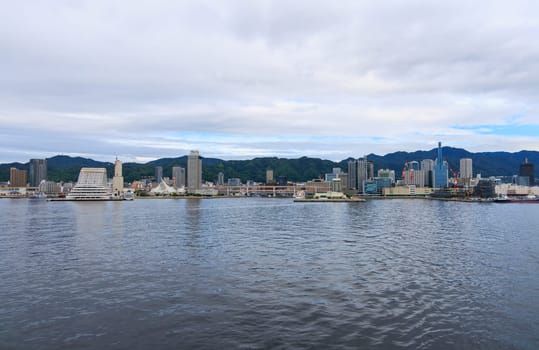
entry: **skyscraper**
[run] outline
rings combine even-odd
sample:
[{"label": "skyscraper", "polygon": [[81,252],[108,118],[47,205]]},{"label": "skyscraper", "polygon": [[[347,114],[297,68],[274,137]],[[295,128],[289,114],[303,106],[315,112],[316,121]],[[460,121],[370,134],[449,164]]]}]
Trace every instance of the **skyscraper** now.
[{"label": "skyscraper", "polygon": [[524,164],[523,162],[520,166],[520,176],[523,177],[528,177],[529,179],[529,186],[535,186],[535,177],[534,164],[532,163],[528,163],[528,161],[526,157]]},{"label": "skyscraper", "polygon": [[438,142],[438,156],[436,160],[434,165],[433,176],[434,181],[433,182],[433,188],[443,188],[447,187],[448,181],[448,166],[447,162],[443,161],[442,154],[442,149],[441,142]]},{"label": "skyscraper", "polygon": [[176,188],[180,188],[185,187],[185,179],[186,177],[185,172],[185,168],[177,166],[172,167],[172,176],[174,181],[174,185]]},{"label": "skyscraper", "polygon": [[421,161],[421,170],[422,170],[425,177],[425,178],[424,182],[426,187],[433,187],[434,180],[433,182],[434,161],[431,159],[425,159]]},{"label": "skyscraper", "polygon": [[472,163],[472,159],[470,158],[463,158],[461,159],[460,160],[460,177],[461,181],[460,182],[466,186],[470,186],[471,180],[473,176]]},{"label": "skyscraper", "polygon": [[160,166],[156,166],[155,169],[155,180],[158,184],[162,181],[163,175],[163,168]]},{"label": "skyscraper", "polygon": [[187,172],[187,189],[189,193],[196,193],[196,191],[201,189],[202,177],[202,162],[200,158],[199,152],[195,150],[190,152],[188,157]]},{"label": "skyscraper", "polygon": [[369,177],[370,170],[369,162],[365,156],[356,160],[352,160],[348,162],[348,188],[357,190],[359,193],[363,193],[364,189],[364,185]]},{"label": "skyscraper", "polygon": [[31,159],[30,162],[29,181],[31,187],[38,187],[41,181],[47,179],[47,163],[46,159]]}]

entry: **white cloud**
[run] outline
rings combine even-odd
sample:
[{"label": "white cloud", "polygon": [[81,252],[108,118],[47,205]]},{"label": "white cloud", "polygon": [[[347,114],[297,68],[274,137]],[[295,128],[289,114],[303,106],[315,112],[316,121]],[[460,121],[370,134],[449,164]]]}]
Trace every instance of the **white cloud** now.
[{"label": "white cloud", "polygon": [[[94,153],[104,158],[121,151],[135,160],[185,154],[190,147],[222,156],[301,155],[344,157],[373,152],[381,153],[416,147],[428,149],[439,139],[448,145],[486,150],[539,149],[539,138],[491,137],[453,128],[500,124],[517,115],[520,123],[537,124],[539,82],[538,5],[528,1],[494,1],[435,3],[420,1],[341,1],[334,3],[306,1],[217,2],[201,1],[73,1],[14,2],[3,5],[5,15],[0,22],[0,122],[8,127],[1,131],[0,148],[38,156],[51,152]],[[226,141],[200,138],[218,133],[230,136]],[[166,134],[172,132],[182,136],[182,140],[168,140]],[[334,142],[319,142],[321,136],[334,138]],[[7,160],[11,151],[3,151],[0,160]],[[270,143],[276,137],[282,141]]]}]

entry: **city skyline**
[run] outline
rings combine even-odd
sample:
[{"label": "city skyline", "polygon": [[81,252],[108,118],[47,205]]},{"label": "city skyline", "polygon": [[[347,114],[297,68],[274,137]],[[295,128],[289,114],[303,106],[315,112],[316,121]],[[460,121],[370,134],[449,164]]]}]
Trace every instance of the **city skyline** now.
[{"label": "city skyline", "polygon": [[422,1],[372,3],[352,1],[338,3],[273,1],[260,3],[221,2],[176,2],[164,0],[151,5],[140,2],[42,2],[37,4],[7,3],[4,12],[13,14],[0,21],[0,68],[3,72],[0,84],[0,163],[66,154],[106,161],[119,157],[126,162],[142,162],[184,154],[193,149],[201,149],[206,157],[225,159],[251,159],[257,157],[317,157],[335,161],[370,153],[385,154],[398,150],[434,149],[439,141],[474,152],[539,150],[538,94],[539,46],[536,42],[539,4],[522,1],[507,2],[497,1],[430,3]]}]

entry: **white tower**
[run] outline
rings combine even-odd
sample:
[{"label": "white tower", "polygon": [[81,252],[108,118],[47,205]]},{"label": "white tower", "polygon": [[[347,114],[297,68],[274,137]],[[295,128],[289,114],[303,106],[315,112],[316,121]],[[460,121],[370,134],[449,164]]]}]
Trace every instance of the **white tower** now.
[{"label": "white tower", "polygon": [[122,175],[122,162],[116,158],[114,168],[114,175],[112,183],[112,192],[113,198],[122,198],[123,196],[123,191],[124,179]]}]

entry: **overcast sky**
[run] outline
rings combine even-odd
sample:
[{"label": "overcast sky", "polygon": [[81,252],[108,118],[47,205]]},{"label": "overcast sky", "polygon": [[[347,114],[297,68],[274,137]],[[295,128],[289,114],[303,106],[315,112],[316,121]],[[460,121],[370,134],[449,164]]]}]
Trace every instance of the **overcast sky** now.
[{"label": "overcast sky", "polygon": [[539,150],[539,2],[535,1],[343,1],[167,1],[54,0],[48,1],[0,1],[0,162],[19,161],[62,154],[112,161],[116,155],[122,160],[143,162],[157,158],[182,156],[197,148],[202,156],[229,159],[247,159],[260,156],[299,157],[303,155],[337,160],[369,154],[433,149],[439,140],[445,145],[476,151],[498,151]]}]

